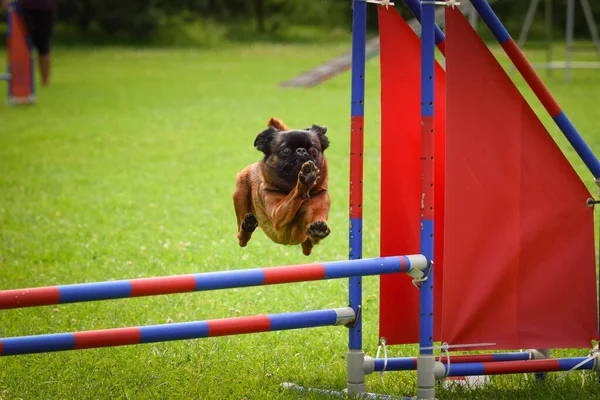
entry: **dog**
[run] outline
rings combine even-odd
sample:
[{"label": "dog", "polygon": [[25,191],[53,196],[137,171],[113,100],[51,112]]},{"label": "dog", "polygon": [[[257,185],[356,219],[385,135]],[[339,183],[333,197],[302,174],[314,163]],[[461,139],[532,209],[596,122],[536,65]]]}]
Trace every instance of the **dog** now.
[{"label": "dog", "polygon": [[232,196],[238,225],[237,235],[239,246],[246,247],[256,227],[260,227],[273,242],[285,245],[301,245],[303,254],[307,256],[311,254],[313,247],[330,234],[330,228],[327,223],[331,202],[327,187],[328,181],[328,165],[324,152],[329,146],[327,127],[314,125],[304,130],[289,129],[279,118],[272,117],[267,124],[267,129],[258,134],[254,142],[255,148],[264,154],[264,158],[259,162],[249,165],[237,174],[235,190]]}]

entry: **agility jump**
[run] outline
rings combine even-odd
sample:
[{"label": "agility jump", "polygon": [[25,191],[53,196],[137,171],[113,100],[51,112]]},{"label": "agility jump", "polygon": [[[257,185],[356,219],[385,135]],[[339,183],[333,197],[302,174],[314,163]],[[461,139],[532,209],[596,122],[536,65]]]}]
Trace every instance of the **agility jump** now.
[{"label": "agility jump", "polygon": [[[596,201],[499,64],[462,14],[458,2],[405,0],[423,26],[420,40],[388,1],[368,0],[378,10],[381,40],[382,135],[381,258],[362,260],[363,166],[365,54],[367,1],[354,0],[353,9],[350,171],[350,260],[306,266],[279,267],[80,285],[0,291],[0,309],[73,302],[349,277],[349,306],[305,313],[290,313],[146,327],[0,339],[0,355],[55,351],[341,324],[350,328],[347,358],[347,392],[364,394],[366,373],[417,369],[418,399],[434,399],[436,380],[451,376],[560,371],[575,369],[600,371],[598,348],[591,348],[591,356],[548,360],[547,348],[589,348],[599,337],[593,216]],[[470,1],[596,179],[600,180],[600,163],[543,84],[485,0]],[[390,344],[420,343],[419,357],[375,359],[364,354],[362,343],[362,275],[381,275],[380,335]],[[438,346],[446,350],[530,350],[498,354],[448,355],[437,360],[433,352]],[[446,35],[435,24],[435,6],[446,6]],[[434,59],[435,45],[446,56],[445,70]],[[317,391],[288,384],[292,389]]]}]

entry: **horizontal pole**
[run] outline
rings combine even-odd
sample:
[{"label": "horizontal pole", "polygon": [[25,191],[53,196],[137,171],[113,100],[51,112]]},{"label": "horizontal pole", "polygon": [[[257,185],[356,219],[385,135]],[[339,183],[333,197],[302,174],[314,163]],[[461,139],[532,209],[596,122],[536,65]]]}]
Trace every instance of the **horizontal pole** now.
[{"label": "horizontal pole", "polygon": [[8,309],[38,306],[158,295],[222,289],[309,281],[334,279],[405,272],[415,269],[424,270],[427,266],[427,259],[421,255],[411,255],[407,256],[388,257],[338,261],[324,263],[225,271],[138,279],[55,286],[8,290],[0,291],[0,309]]},{"label": "horizontal pole", "polygon": [[[474,363],[453,363],[449,364],[436,363],[436,379],[440,379],[446,376],[494,375],[499,374],[532,373],[536,373],[560,371],[566,371],[571,369],[588,358],[585,357],[579,357],[575,358],[546,359],[523,361],[492,362]],[[577,368],[583,370],[593,370],[597,368],[595,364],[595,359],[591,359]]]},{"label": "horizontal pole", "polygon": [[[523,360],[529,360],[531,355],[527,352],[515,352],[513,353],[481,354],[467,355],[455,355],[450,357],[450,363],[463,363],[486,362],[501,362]],[[379,358],[374,360],[374,368],[372,372],[391,371],[415,370],[417,366],[417,357],[404,357],[402,358],[388,358],[387,360]],[[442,363],[446,364],[448,360],[448,356],[442,356],[441,361]]]},{"label": "horizontal pole", "polygon": [[11,80],[12,75],[9,73],[2,73],[4,74],[0,74],[0,80],[4,80],[8,81]]},{"label": "horizontal pole", "polygon": [[532,66],[528,61],[521,50],[506,29],[489,4],[484,0],[471,0],[472,5],[477,11],[520,73],[561,131],[595,178],[600,178],[600,162],[556,101]]},{"label": "horizontal pole", "polygon": [[0,356],[5,356],[97,348],[191,339],[285,330],[349,324],[355,320],[355,313],[351,307],[344,308],[253,316],[190,322],[123,328],[17,337],[0,339]]}]

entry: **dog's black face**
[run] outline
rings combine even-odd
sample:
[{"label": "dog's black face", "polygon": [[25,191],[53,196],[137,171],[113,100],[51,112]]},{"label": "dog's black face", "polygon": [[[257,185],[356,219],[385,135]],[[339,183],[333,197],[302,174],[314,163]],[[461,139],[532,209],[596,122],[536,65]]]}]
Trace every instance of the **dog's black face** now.
[{"label": "dog's black face", "polygon": [[307,161],[311,160],[319,168],[321,168],[324,158],[323,152],[329,147],[329,141],[326,135],[327,128],[320,126],[314,125],[306,130],[300,130],[280,131],[274,128],[269,128],[258,135],[254,144],[257,149],[263,152],[265,156],[263,162],[269,169],[273,173],[291,183],[296,181],[302,165]]}]

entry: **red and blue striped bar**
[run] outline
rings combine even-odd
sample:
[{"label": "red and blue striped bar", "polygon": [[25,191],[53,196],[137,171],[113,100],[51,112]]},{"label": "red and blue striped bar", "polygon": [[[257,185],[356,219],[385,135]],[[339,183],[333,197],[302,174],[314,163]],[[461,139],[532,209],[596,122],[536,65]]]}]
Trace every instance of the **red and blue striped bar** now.
[{"label": "red and blue striped bar", "polygon": [[[366,2],[354,0],[353,6],[351,91],[351,119],[350,156],[349,209],[349,259],[357,260],[362,258],[363,194],[363,179],[364,123],[364,115],[366,51],[366,26],[367,6]],[[357,275],[350,278],[348,283],[349,291],[349,305],[358,313],[358,307],[362,307],[362,275]],[[359,313],[356,324],[349,329],[349,341],[348,345],[350,350],[362,350],[362,319]]]},{"label": "red and blue striped bar", "polygon": [[[434,139],[435,93],[435,4],[430,2],[421,4],[421,124],[421,199],[420,221],[421,225],[420,234],[420,251],[429,260],[433,260],[434,252]],[[433,345],[433,295],[434,269],[431,265],[428,279],[420,286],[420,354],[425,355],[433,354],[433,350],[423,349]]]},{"label": "red and blue striped bar", "polygon": [[0,309],[7,309],[27,307],[114,299],[222,289],[297,282],[345,278],[357,276],[407,272],[412,268],[425,269],[428,261],[421,255],[411,255],[407,256],[374,258],[357,260],[349,260],[312,264],[203,273],[185,275],[90,283],[0,291]]},{"label": "red and blue striped bar", "polygon": [[18,337],[0,339],[0,356],[5,356],[73,350],[131,345],[149,343],[243,334],[349,324],[355,320],[355,313],[349,306],[345,308],[253,316],[192,322],[188,322],[138,327],[100,330]]},{"label": "red and blue striped bar", "polygon": [[595,178],[600,178],[600,162],[569,119],[549,91],[508,32],[490,6],[485,0],[472,0],[471,2],[483,20],[492,32],[522,76],[578,154]]},{"label": "red and blue striped bar", "polygon": [[[566,371],[571,369],[586,360],[588,358],[582,357],[575,358],[549,359],[522,361],[492,362],[474,363],[453,363],[443,365],[444,369],[436,368],[436,378],[440,379],[446,376],[492,375],[501,374],[528,373],[536,373],[562,371]],[[591,359],[577,368],[583,370],[598,370],[595,359]]]},{"label": "red and blue striped bar", "polygon": [[[527,352],[517,352],[513,353],[482,354],[468,355],[456,355],[450,357],[451,364],[456,363],[470,363],[493,362],[503,362],[525,360],[529,360],[531,355]],[[391,371],[416,370],[417,366],[417,358],[406,357],[402,358],[388,358],[387,361],[384,359],[374,359],[374,372]],[[441,362],[445,364],[447,363],[447,357],[443,355]]]},{"label": "red and blue striped bar", "polygon": [[[435,43],[438,48],[443,55],[445,55],[445,36],[437,24],[435,24]],[[417,20],[421,23],[421,4],[419,0],[405,0],[406,5],[407,5]]]}]

